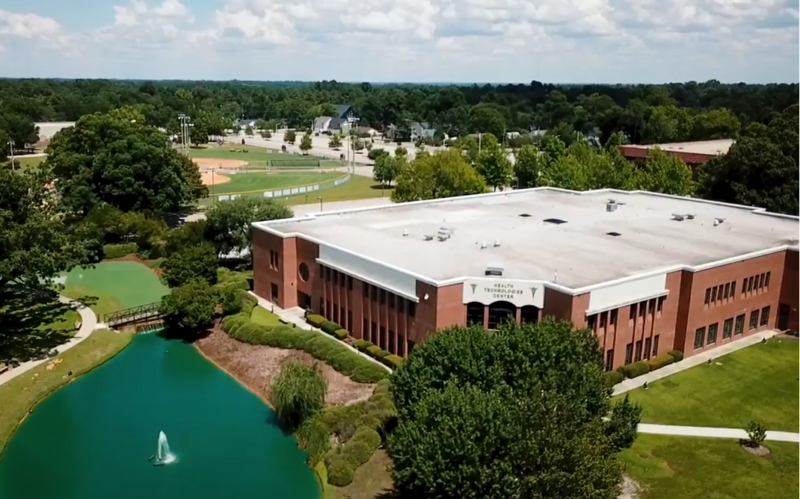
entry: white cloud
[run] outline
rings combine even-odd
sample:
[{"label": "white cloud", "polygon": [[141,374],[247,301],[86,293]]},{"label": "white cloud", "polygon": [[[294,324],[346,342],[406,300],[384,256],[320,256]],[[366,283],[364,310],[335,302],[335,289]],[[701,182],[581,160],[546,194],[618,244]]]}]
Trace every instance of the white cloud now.
[{"label": "white cloud", "polygon": [[[717,78],[723,80],[798,79],[798,7],[791,0],[359,0],[218,0],[215,8],[199,17],[179,0],[131,0],[113,7],[114,24],[83,33],[66,33],[57,19],[0,11],[0,42],[10,48],[13,39],[88,51],[95,58],[122,65],[126,57],[161,49],[158,61],[190,54],[197,60],[228,60],[231,54],[268,64],[269,70],[251,69],[251,64],[229,64],[242,74],[225,74],[229,77],[250,78],[364,79],[379,80],[396,79],[399,71],[404,81],[456,78],[476,81],[499,80],[645,81]],[[196,75],[181,73],[183,77],[218,77],[219,68],[195,64]],[[167,63],[161,68],[130,67],[172,77],[173,66]],[[731,51],[737,54],[734,61],[728,57]]]}]

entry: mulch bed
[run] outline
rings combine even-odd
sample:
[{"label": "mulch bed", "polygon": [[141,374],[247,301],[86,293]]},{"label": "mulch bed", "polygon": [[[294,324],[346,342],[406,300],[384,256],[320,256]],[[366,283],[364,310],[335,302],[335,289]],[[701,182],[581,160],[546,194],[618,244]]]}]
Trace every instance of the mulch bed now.
[{"label": "mulch bed", "polygon": [[326,396],[326,405],[347,405],[369,399],[375,385],[357,383],[326,364],[318,361],[306,352],[295,350],[275,348],[270,346],[245,344],[231,338],[219,328],[217,323],[206,337],[196,341],[195,345],[202,354],[234,377],[265,400],[269,399],[269,389],[272,379],[279,371],[283,363],[290,360],[301,362],[308,365],[317,362],[328,383],[328,392]]}]

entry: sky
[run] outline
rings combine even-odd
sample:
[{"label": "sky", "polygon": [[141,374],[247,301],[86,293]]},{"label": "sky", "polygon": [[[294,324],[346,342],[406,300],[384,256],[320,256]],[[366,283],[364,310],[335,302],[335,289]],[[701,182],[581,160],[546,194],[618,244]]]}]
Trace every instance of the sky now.
[{"label": "sky", "polygon": [[799,73],[798,0],[190,0],[0,0],[0,77],[251,80],[332,80],[358,82],[527,83],[533,80],[563,83],[657,83],[714,79],[724,82],[797,82]]}]

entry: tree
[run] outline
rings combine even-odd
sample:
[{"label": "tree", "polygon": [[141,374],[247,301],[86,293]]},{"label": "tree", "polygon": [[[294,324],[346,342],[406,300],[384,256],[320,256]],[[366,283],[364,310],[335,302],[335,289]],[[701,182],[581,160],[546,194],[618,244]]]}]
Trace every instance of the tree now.
[{"label": "tree", "polygon": [[199,245],[205,241],[206,219],[202,219],[190,222],[187,222],[172,230],[168,234],[166,239],[165,250],[167,256],[177,252],[186,247]]},{"label": "tree", "polygon": [[272,137],[272,134],[270,130],[266,129],[261,131],[260,132],[260,136],[265,139],[268,139]]},{"label": "tree", "polygon": [[306,421],[324,408],[327,391],[327,381],[316,363],[311,366],[307,366],[299,362],[290,361],[283,364],[279,372],[275,377],[270,388],[270,400],[283,424],[289,431],[295,431]]},{"label": "tree", "polygon": [[185,247],[169,255],[162,264],[163,276],[169,286],[173,288],[184,285],[196,280],[201,280],[210,284],[215,284],[217,280],[217,269],[219,265],[218,255],[214,246],[208,243],[201,244]]},{"label": "tree", "polygon": [[571,498],[616,498],[622,470],[616,455],[620,445],[630,445],[630,424],[638,423],[638,417],[621,417],[627,409],[610,410],[612,389],[603,380],[602,353],[590,330],[574,330],[571,323],[548,319],[532,325],[503,324],[491,335],[479,327],[453,327],[437,333],[418,346],[391,378],[393,399],[398,410],[398,425],[388,440],[387,450],[393,461],[392,478],[400,493],[415,497],[506,498],[510,497]]},{"label": "tree", "polygon": [[[0,130],[4,130],[9,139],[6,140],[11,140],[14,144],[14,149],[22,149],[29,145],[35,144],[39,138],[39,128],[28,118],[22,115],[14,113],[8,113],[6,114],[0,114]],[[2,147],[7,149],[8,147],[4,140]]]},{"label": "tree", "polygon": [[641,416],[642,408],[636,404],[630,401],[627,393],[622,402],[619,402],[613,405],[611,414],[606,423],[606,433],[611,440],[613,448],[619,451],[631,447],[638,435],[638,425],[641,420]]},{"label": "tree", "polygon": [[396,179],[396,187],[392,194],[392,200],[396,202],[402,202],[451,197],[485,192],[486,188],[484,180],[471,165],[470,166],[458,151],[449,150],[447,151],[438,151],[432,155],[425,154],[417,157],[400,174]]},{"label": "tree", "polygon": [[382,148],[374,148],[369,151],[368,155],[368,159],[373,160],[371,161],[376,161],[382,156],[388,156],[389,152],[386,150]]},{"label": "tree", "polygon": [[217,296],[206,281],[197,280],[174,289],[168,294],[163,297],[159,306],[159,310],[167,328],[168,334],[181,337],[192,337],[199,331],[210,326],[213,322],[217,300]]},{"label": "tree", "polygon": [[477,170],[483,177],[488,185],[492,186],[495,191],[498,186],[506,186],[510,179],[513,170],[512,165],[506,154],[505,148],[499,145],[494,145],[496,146],[483,148],[478,157],[476,166]]},{"label": "tree", "polygon": [[252,229],[251,224],[255,222],[285,218],[289,218],[293,216],[292,210],[278,201],[267,198],[240,197],[234,200],[217,203],[206,212],[206,231],[205,238],[213,244],[220,255],[226,255],[233,252],[238,253],[249,251],[252,238]]},{"label": "tree", "polygon": [[398,146],[395,150],[395,156],[403,156],[407,157],[408,152],[406,148],[401,146]]},{"label": "tree", "polygon": [[696,185],[692,179],[691,169],[678,157],[669,155],[656,146],[650,150],[642,168],[639,183],[639,188],[647,191],[684,196],[693,195]]},{"label": "tree", "polygon": [[296,139],[296,132],[293,130],[287,130],[284,135],[284,142],[291,144],[294,144]]},{"label": "tree", "polygon": [[700,114],[694,122],[694,126],[691,135],[691,140],[707,140],[731,138],[737,138],[741,127],[741,123],[734,113],[727,109],[721,109],[712,109]]},{"label": "tree", "polygon": [[331,137],[329,141],[329,148],[336,150],[340,149],[342,145],[341,137],[337,134],[332,136]]},{"label": "tree", "polygon": [[191,143],[199,145],[207,144],[209,141],[209,132],[205,125],[201,122],[197,122],[191,127],[189,132]]},{"label": "tree", "polygon": [[378,156],[373,169],[373,176],[374,180],[382,184],[391,184],[394,180],[403,170],[407,165],[405,156],[400,156],[394,157],[387,154]]},{"label": "tree", "polygon": [[358,152],[362,151],[364,148],[364,142],[360,139],[356,139],[353,143],[353,149]]},{"label": "tree", "polygon": [[524,188],[537,187],[539,184],[539,177],[541,174],[542,166],[539,159],[540,153],[538,149],[532,145],[523,145],[516,156],[516,160],[514,166],[514,174],[517,179],[517,187]]},{"label": "tree", "polygon": [[308,152],[312,147],[312,137],[308,131],[302,138],[300,144],[300,149],[304,154],[308,154]]},{"label": "tree", "polygon": [[500,137],[505,136],[506,124],[503,116],[494,105],[484,104],[479,104],[470,110],[469,121],[469,126],[472,133],[490,133],[496,137]]},{"label": "tree", "polygon": [[254,135],[253,134],[253,128],[249,125],[248,124],[245,128],[245,135],[250,136]]},{"label": "tree", "polygon": [[762,423],[755,421],[751,421],[748,425],[746,429],[747,434],[748,438],[747,444],[752,447],[760,447],[766,438],[766,427]]},{"label": "tree", "polygon": [[42,167],[53,173],[55,186],[65,206],[74,214],[83,217],[103,202],[124,211],[149,211],[160,213],[176,211],[182,206],[208,195],[208,189],[202,184],[198,167],[188,158],[171,148],[164,134],[146,124],[141,114],[126,107],[106,114],[85,115],[72,127],[63,129],[54,136],[47,149],[48,156]]}]

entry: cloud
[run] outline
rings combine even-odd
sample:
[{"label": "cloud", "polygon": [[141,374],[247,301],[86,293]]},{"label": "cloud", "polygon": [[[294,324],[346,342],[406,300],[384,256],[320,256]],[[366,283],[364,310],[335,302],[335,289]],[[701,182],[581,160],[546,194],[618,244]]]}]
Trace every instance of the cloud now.
[{"label": "cloud", "polygon": [[[748,80],[758,79],[797,80],[798,67],[798,6],[790,0],[359,0],[217,0],[207,10],[194,12],[179,0],[129,0],[107,8],[113,13],[113,24],[78,33],[64,32],[65,20],[0,10],[0,41],[10,50],[40,44],[81,51],[98,60],[108,60],[111,67],[135,56],[150,66],[137,68],[169,77],[186,55],[204,63],[189,68],[197,78],[218,77],[219,72],[241,71],[229,77],[269,79],[288,78],[385,80],[400,77],[404,81],[462,78],[474,81],[497,80],[624,81],[697,79]],[[242,60],[262,62],[256,66],[228,61],[233,52]],[[737,53],[735,60],[728,59],[730,52]]]}]

